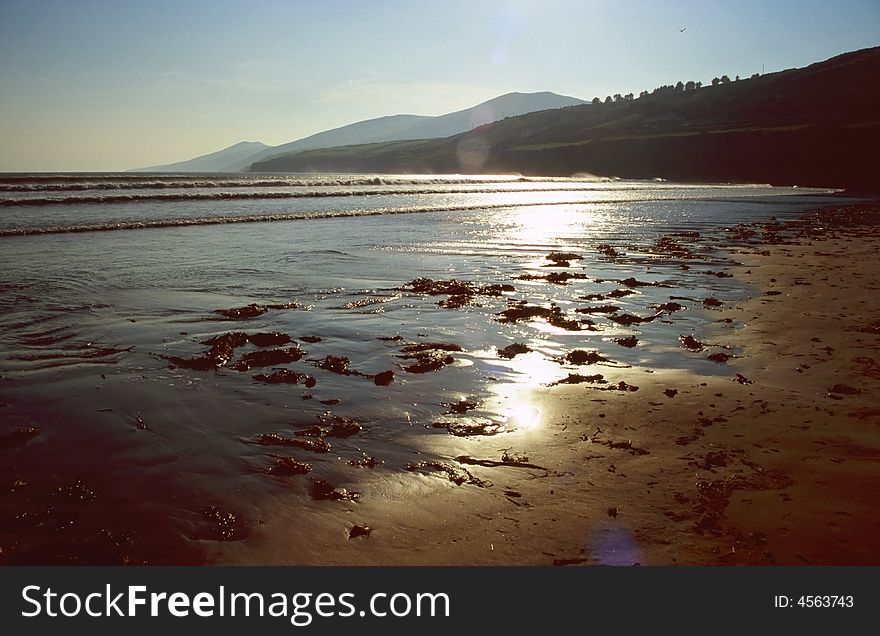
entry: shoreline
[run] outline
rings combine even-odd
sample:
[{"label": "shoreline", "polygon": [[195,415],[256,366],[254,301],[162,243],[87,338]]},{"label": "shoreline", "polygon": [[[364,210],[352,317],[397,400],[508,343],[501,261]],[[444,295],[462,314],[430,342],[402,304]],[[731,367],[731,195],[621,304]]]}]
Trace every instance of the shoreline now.
[{"label": "shoreline", "polygon": [[[607,565],[864,565],[880,563],[880,520],[874,507],[880,492],[880,403],[875,396],[880,373],[880,287],[871,268],[880,247],[880,230],[841,230],[822,237],[809,228],[797,240],[734,250],[742,263],[729,271],[756,289],[754,296],[707,312],[714,325],[699,337],[737,355],[726,362],[729,374],[709,376],[683,371],[632,368],[624,372],[601,369],[612,384],[624,378],[639,391],[595,391],[585,384],[536,388],[520,398],[540,413],[538,427],[512,438],[440,438],[432,452],[457,459],[448,463],[463,481],[457,486],[434,473],[423,475],[421,493],[392,479],[372,488],[356,508],[336,513],[334,527],[370,524],[371,535],[353,540],[341,533],[324,537],[293,562],[304,564],[410,565],[434,564]],[[228,546],[220,560],[227,563],[292,562],[279,539],[288,520],[282,515],[239,547]]]},{"label": "shoreline", "polygon": [[[615,245],[637,254],[620,263],[613,245],[593,245],[600,257],[577,254],[575,268],[534,237],[536,255],[481,279],[488,291],[515,280],[517,295],[480,298],[476,308],[456,311],[470,296],[440,301],[409,283],[399,296],[354,295],[312,315],[286,305],[249,306],[203,314],[220,300],[184,299],[194,323],[154,323],[137,311],[124,323],[113,309],[82,333],[55,326],[46,335],[51,366],[77,353],[76,339],[89,337],[79,369],[2,375],[10,401],[0,404],[19,426],[3,437],[9,449],[4,513],[11,521],[0,554],[5,562],[431,565],[865,564],[878,562],[876,491],[879,411],[874,384],[880,376],[880,309],[873,265],[880,242],[878,205],[839,203],[784,221],[758,214],[731,228],[671,228],[653,244]],[[270,350],[234,342],[237,328],[271,341],[301,339],[313,358],[290,368],[318,374],[316,396],[288,385],[268,386],[237,366]],[[375,389],[370,374],[410,364],[402,351],[421,342],[463,353],[436,359],[454,368]],[[395,315],[405,330],[346,310],[405,297],[412,306]],[[528,308],[545,321],[470,333],[461,321],[528,317]],[[244,311],[269,317],[243,323],[212,323],[214,314]],[[140,351],[166,352],[177,367],[129,353],[134,343]],[[327,367],[341,354],[352,355],[355,373]],[[594,317],[587,329],[565,330],[579,314]],[[43,337],[31,334],[19,354],[30,356]],[[237,346],[254,349],[227,367]],[[269,352],[298,360],[302,349]],[[523,338],[536,350],[508,363],[524,348]],[[91,368],[92,356],[111,358],[106,365]],[[356,320],[367,337],[362,346],[352,325]],[[42,392],[46,407],[26,401]],[[226,307],[247,302],[231,293]],[[341,315],[335,331],[322,321]],[[100,307],[126,307],[111,297]],[[433,281],[446,296],[450,281]],[[154,496],[159,489],[172,493],[166,502]],[[610,284],[643,288],[608,291]],[[570,278],[587,282],[561,287]],[[162,297],[159,307],[178,306]]]}]

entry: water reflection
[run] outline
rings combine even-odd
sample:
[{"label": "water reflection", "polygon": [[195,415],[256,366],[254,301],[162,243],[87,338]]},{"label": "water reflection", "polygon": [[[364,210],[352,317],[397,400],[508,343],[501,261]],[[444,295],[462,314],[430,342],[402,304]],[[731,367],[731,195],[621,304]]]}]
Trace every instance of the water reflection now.
[{"label": "water reflection", "polygon": [[538,426],[541,421],[541,411],[535,406],[518,398],[509,398],[507,402],[504,414],[507,419],[509,426],[516,430],[530,430]]},{"label": "water reflection", "polygon": [[596,222],[598,211],[592,206],[588,208],[581,206],[560,205],[536,208],[532,207],[516,208],[504,219],[509,226],[502,231],[507,235],[498,237],[499,242],[509,241],[522,244],[543,245],[556,243],[567,238],[587,236]]},{"label": "water reflection", "polygon": [[[0,472],[6,482],[36,483],[43,466],[58,467],[40,495],[19,502],[22,514],[45,508],[56,488],[83,482],[104,497],[82,512],[83,520],[125,528],[113,502],[132,500],[131,483],[158,523],[181,537],[199,536],[182,526],[208,526],[210,536],[226,536],[230,518],[272,521],[286,507],[304,528],[304,545],[320,534],[310,520],[320,517],[336,529],[339,511],[368,507],[375,484],[390,476],[401,485],[400,503],[430,496],[432,484],[406,468],[414,460],[429,462],[425,474],[450,488],[490,488],[475,480],[459,481],[466,466],[481,480],[508,470],[498,449],[520,434],[536,446],[552,433],[536,390],[573,373],[611,375],[605,368],[559,362],[574,349],[596,350],[619,368],[685,366],[717,374],[718,365],[679,347],[678,338],[712,320],[699,300],[710,293],[726,300],[743,291],[735,280],[706,275],[729,265],[703,239],[730,216],[728,203],[589,203],[598,197],[622,197],[623,185],[614,192],[549,192],[449,194],[450,203],[527,205],[537,199],[550,205],[317,220],[303,222],[34,237],[4,242],[0,282],[9,293],[0,322],[0,347],[26,359],[2,360],[0,402],[16,427],[41,431]],[[229,365],[216,371],[170,370],[163,355],[200,356],[207,351],[206,339],[233,331],[286,334],[300,343],[306,355],[283,368],[315,376],[315,388],[289,383],[269,384]],[[92,214],[104,221],[206,214],[209,205],[221,214],[288,212],[287,204],[252,201],[226,205],[198,201],[187,205],[64,210],[65,216]],[[450,298],[404,290],[405,283],[419,277],[459,278],[476,286],[510,285],[514,291],[461,296],[452,308],[437,304]],[[599,562],[629,564],[640,559],[629,530],[613,525],[589,537],[587,546]],[[683,217],[702,234],[691,242],[705,248],[698,259],[673,258],[650,251],[659,235],[680,229]],[[538,318],[503,322],[497,318],[515,300],[546,309],[554,305],[581,328],[566,330]],[[650,318],[671,295],[688,296],[687,309],[625,326],[581,309],[610,304],[633,316]],[[365,494],[359,504],[310,499],[310,484],[318,480]],[[297,307],[273,309],[245,321],[218,323],[217,308],[282,305],[296,301]],[[408,373],[404,347],[437,342],[431,369]],[[377,197],[375,205],[441,205],[442,195]],[[281,456],[311,465],[308,475],[267,473]],[[73,345],[78,352],[113,351],[100,365],[69,364]],[[522,277],[553,272],[583,274],[566,282]],[[578,253],[566,266],[545,257],[553,250]],[[297,204],[302,211],[325,210],[327,201],[317,199]],[[465,454],[490,461],[490,466],[455,463]],[[306,443],[323,437],[332,450],[321,453]],[[518,343],[529,349],[506,358],[500,350]],[[638,346],[622,347],[613,338],[637,336]],[[371,379],[393,370],[393,382],[382,386]],[[315,366],[329,356],[351,364]],[[553,203],[577,196],[584,198],[579,206]],[[49,374],[37,364],[64,361]],[[173,510],[166,493],[174,493],[180,510]],[[598,247],[607,241],[619,256]],[[45,223],[65,222],[47,213]],[[45,402],[46,415],[33,405]]]}]

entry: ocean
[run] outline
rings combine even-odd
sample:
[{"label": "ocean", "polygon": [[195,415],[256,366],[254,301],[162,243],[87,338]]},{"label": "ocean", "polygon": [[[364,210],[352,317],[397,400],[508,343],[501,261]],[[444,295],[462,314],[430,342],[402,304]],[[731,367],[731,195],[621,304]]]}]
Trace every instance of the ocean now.
[{"label": "ocean", "polygon": [[[325,534],[340,532],[347,513],[371,497],[429,497],[435,478],[418,470],[444,464],[486,438],[501,450],[526,434],[539,441],[542,415],[527,399],[529,389],[559,382],[582,382],[587,389],[636,390],[639,373],[685,368],[704,374],[730,373],[715,354],[738,354],[708,341],[715,306],[756,293],[727,272],[750,235],[738,225],[779,223],[840,199],[833,191],[749,185],[692,185],[583,178],[547,179],[513,176],[0,174],[0,423],[0,563],[167,563],[311,561]],[[287,521],[286,552],[267,551],[262,528],[280,515]]]}]

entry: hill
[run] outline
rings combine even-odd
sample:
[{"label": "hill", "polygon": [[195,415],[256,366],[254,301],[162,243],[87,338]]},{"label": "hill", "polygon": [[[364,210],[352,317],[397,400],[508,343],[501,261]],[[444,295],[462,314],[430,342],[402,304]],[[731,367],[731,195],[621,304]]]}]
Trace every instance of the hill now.
[{"label": "hill", "polygon": [[236,172],[241,170],[242,166],[248,165],[253,157],[257,155],[260,151],[270,147],[260,142],[241,142],[224,149],[186,161],[169,164],[136,169],[132,172]]},{"label": "hill", "polygon": [[277,156],[250,166],[252,171],[388,172],[393,173],[520,173],[528,175],[565,176],[581,172],[628,178],[663,178],[680,181],[765,182],[777,184],[876,188],[877,180],[872,159],[880,142],[880,47],[845,54],[802,68],[688,90],[667,85],[638,98],[532,113],[491,123],[462,134],[443,139],[385,143],[301,152]]},{"label": "hill", "polygon": [[[492,99],[467,109],[439,116],[395,115],[366,120],[322,132],[278,146],[269,146],[255,142],[244,142],[220,151],[186,161],[137,170],[155,172],[232,172],[244,170],[253,163],[266,160],[276,155],[313,149],[401,140],[432,138],[451,136],[500,119],[546,109],[582,104],[582,100],[547,92],[533,93],[510,93]],[[247,152],[248,143],[253,150]]]},{"label": "hill", "polygon": [[500,119],[546,109],[557,108],[584,103],[580,100],[548,92],[534,93],[510,93],[492,99],[467,109],[439,116],[396,115],[363,121],[326,131],[286,144],[265,149],[253,158],[253,163],[273,156],[302,150],[402,140],[448,137]]}]

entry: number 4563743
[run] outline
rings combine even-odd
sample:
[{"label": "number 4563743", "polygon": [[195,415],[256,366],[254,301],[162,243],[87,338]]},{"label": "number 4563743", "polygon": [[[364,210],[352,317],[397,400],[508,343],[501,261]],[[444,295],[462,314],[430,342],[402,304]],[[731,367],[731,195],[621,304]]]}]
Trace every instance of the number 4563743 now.
[{"label": "number 4563743", "polygon": [[804,596],[800,596],[796,602],[796,605],[807,608],[819,608],[842,607],[849,608],[853,607],[854,601],[853,596],[833,595],[817,595],[815,596],[808,595]]}]

